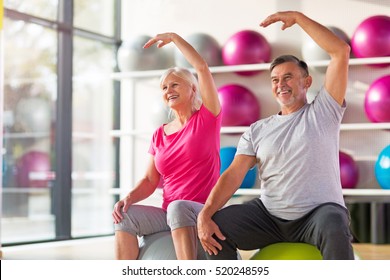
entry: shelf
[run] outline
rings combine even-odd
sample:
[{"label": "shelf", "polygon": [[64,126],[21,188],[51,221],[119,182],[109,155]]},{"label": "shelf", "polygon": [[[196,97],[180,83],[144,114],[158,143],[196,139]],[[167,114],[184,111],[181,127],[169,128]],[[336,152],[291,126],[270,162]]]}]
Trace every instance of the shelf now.
[{"label": "shelf", "polygon": [[8,132],[3,134],[4,139],[19,139],[38,138],[45,138],[50,137],[50,133],[48,132],[24,132],[20,133],[16,132],[15,133],[11,132]]},{"label": "shelf", "polygon": [[[113,172],[93,171],[73,171],[71,174],[71,179],[75,181],[96,181],[109,180],[113,180],[114,176]],[[30,171],[28,174],[28,178],[29,180],[38,181],[53,181],[57,178],[56,177],[55,171]],[[7,187],[3,187],[3,191],[7,189]],[[19,187],[15,189],[21,189]],[[39,189],[41,188],[36,188]]]},{"label": "shelf", "polygon": [[[3,187],[2,189],[3,195],[6,194],[50,194],[53,188],[49,187],[40,187],[42,188],[36,187],[27,187],[29,188],[24,187],[19,188],[19,187],[14,188]],[[95,189],[85,188],[72,188],[72,194],[92,194],[97,192],[100,190]]]},{"label": "shelf", "polygon": [[[377,155],[372,155],[358,156],[360,155],[356,156],[354,155],[353,157],[356,162],[376,162],[378,158]],[[346,152],[348,153],[347,150]]]},{"label": "shelf", "polygon": [[129,136],[146,135],[151,135],[153,132],[154,131],[140,130],[125,131],[119,130],[113,130],[111,131],[110,132],[110,136],[113,137],[117,137],[117,138],[125,136]]},{"label": "shelf", "polygon": [[342,131],[361,130],[375,130],[390,129],[390,123],[342,123],[340,129]]},{"label": "shelf", "polygon": [[384,189],[343,189],[343,195],[346,196],[386,196],[390,198],[390,190]]},{"label": "shelf", "polygon": [[[210,67],[210,71],[215,74],[220,73],[226,73],[246,71],[251,71],[268,70],[271,63],[263,63],[261,64],[251,64],[228,66],[218,66]],[[142,71],[122,72],[118,72],[111,74],[111,79],[118,80],[134,78],[144,78],[159,77],[164,73],[166,69],[161,69],[159,70]],[[385,64],[390,63],[390,56],[388,57],[359,58],[353,58],[349,60],[349,65],[364,65],[381,64]],[[321,60],[308,63],[309,67],[320,67],[329,65],[329,60]],[[194,69],[189,69],[193,72],[194,72]]]},{"label": "shelf", "polygon": [[[390,202],[390,190],[384,189],[343,189],[342,191],[344,196],[352,196],[369,197],[384,196],[388,197],[388,198]],[[256,188],[252,189],[238,189],[235,194],[240,195],[255,196],[260,195],[260,189]]]},{"label": "shelf", "polygon": [[[137,130],[127,131],[117,130],[113,130],[110,132],[110,136],[113,137],[131,136],[144,135],[150,135],[155,131],[149,130]],[[222,127],[221,129],[221,133],[224,134],[237,133],[241,133],[245,132],[248,128],[247,126],[239,126],[235,127]]]},{"label": "shelf", "polygon": [[[46,138],[51,136],[51,133],[49,132],[8,132],[3,134],[4,139],[21,139],[40,138]],[[71,134],[73,138],[84,139],[95,139],[99,137],[95,134],[97,133],[83,132],[75,131]]]},{"label": "shelf", "polygon": [[[375,130],[390,129],[390,123],[350,123],[348,124],[341,124],[341,131],[362,130]],[[37,138],[41,138],[48,137],[51,135],[48,133],[8,133],[4,134],[4,139],[16,139]],[[155,131],[147,130],[137,130],[129,131],[113,130],[109,132],[111,137],[133,136],[140,135],[150,135]],[[248,126],[238,126],[234,127],[221,127],[221,134],[229,134],[244,133],[248,128]],[[98,137],[92,133],[74,132],[72,136],[75,138],[84,139],[92,139]]]},{"label": "shelf", "polygon": [[[351,197],[372,198],[370,199],[378,198],[383,199],[390,202],[390,190],[384,189],[344,189],[342,190],[344,197],[349,198],[347,197]],[[260,188],[239,188],[235,193],[235,195],[252,196],[260,196]],[[126,195],[130,190],[122,190],[118,188],[112,188],[108,190],[110,194],[119,195],[117,194]],[[159,195],[162,194],[162,189],[158,188],[160,189],[156,189],[155,194]]]},{"label": "shelf", "polygon": [[247,126],[238,126],[234,127],[221,127],[221,133],[223,134],[227,134],[244,133],[249,127]]},{"label": "shelf", "polygon": [[[350,123],[346,124],[341,124],[340,131],[366,130],[375,130],[390,129],[390,123]],[[111,137],[136,136],[139,135],[150,135],[154,132],[150,130],[137,130],[127,131],[117,130],[113,130],[109,133]],[[243,133],[250,127],[246,126],[239,126],[235,127],[221,127],[221,134],[230,134]]]}]

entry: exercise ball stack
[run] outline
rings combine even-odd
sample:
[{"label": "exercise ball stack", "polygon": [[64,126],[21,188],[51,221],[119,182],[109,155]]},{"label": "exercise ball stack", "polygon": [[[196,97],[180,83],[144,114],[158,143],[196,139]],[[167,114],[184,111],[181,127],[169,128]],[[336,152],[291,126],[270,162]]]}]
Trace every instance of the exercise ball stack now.
[{"label": "exercise ball stack", "polygon": [[[271,57],[271,47],[269,43],[265,37],[258,32],[251,30],[244,30],[236,33],[231,36],[222,47],[222,60],[225,65],[255,64],[270,62]],[[250,76],[255,75],[261,71],[243,71],[241,72],[237,72],[237,74],[246,76]]]},{"label": "exercise ball stack", "polygon": [[[221,48],[218,42],[215,38],[210,35],[203,33],[195,33],[185,37],[186,41],[194,47],[197,51],[205,60],[209,66],[218,66],[222,64]],[[176,48],[175,49],[174,56],[175,64],[179,67],[189,68],[193,66],[186,60],[182,53]]]},{"label": "exercise ball stack", "polygon": [[359,178],[359,170],[357,165],[354,159],[348,154],[340,151],[339,154],[340,172],[340,176],[342,188],[348,189],[355,188],[358,182]]},{"label": "exercise ball stack", "polygon": [[48,187],[49,180],[47,176],[48,173],[51,169],[50,158],[48,154],[44,152],[38,151],[29,151],[23,155],[17,160],[16,165],[16,180],[18,187],[26,188],[27,187],[32,187],[39,188]]},{"label": "exercise ball stack", "polygon": [[144,49],[143,46],[151,37],[147,35],[138,35],[127,41],[124,41],[118,50],[117,55],[117,61],[119,69],[124,72],[127,71],[136,71],[151,70],[162,69],[166,68],[169,61],[169,57],[168,52],[164,49],[159,49],[155,46],[152,46],[149,48]]},{"label": "exercise ball stack", "polygon": [[219,99],[221,103],[222,109],[222,126],[247,126],[258,120],[260,116],[260,105],[255,95],[247,88],[241,85],[235,84],[228,84],[218,88],[218,93]]},{"label": "exercise ball stack", "polygon": [[[359,58],[378,57],[383,57],[390,56],[390,17],[386,15],[378,15],[367,18],[359,24],[355,30],[351,39],[351,43],[352,51],[355,57]],[[374,66],[381,67],[387,66],[390,64],[378,64]]]},{"label": "exercise ball stack", "polygon": [[381,122],[390,122],[390,75],[386,75],[388,76],[383,76],[379,78],[372,82],[369,88],[365,94],[364,107],[365,113],[368,119],[372,122],[378,123]]},{"label": "exercise ball stack", "polygon": [[375,164],[375,174],[377,181],[382,188],[385,189],[390,189],[390,145],[388,145],[381,151],[379,155]]},{"label": "exercise ball stack", "polygon": [[[236,147],[230,146],[226,146],[228,147],[222,147],[220,150],[220,155],[221,163],[220,174],[221,174],[229,167],[233,160],[237,150]],[[256,166],[255,166],[248,171],[241,185],[240,184],[240,188],[251,188],[255,186],[257,171]]]}]

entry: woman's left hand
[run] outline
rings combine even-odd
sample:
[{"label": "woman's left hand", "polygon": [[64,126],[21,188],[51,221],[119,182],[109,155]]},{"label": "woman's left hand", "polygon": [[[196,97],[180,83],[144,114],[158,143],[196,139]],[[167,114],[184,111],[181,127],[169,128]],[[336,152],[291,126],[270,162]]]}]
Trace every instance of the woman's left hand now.
[{"label": "woman's left hand", "polygon": [[168,44],[173,41],[172,36],[173,38],[173,33],[161,33],[163,34],[158,34],[154,37],[149,40],[149,41],[145,43],[144,48],[148,48],[154,44],[157,43],[157,47],[160,48]]}]

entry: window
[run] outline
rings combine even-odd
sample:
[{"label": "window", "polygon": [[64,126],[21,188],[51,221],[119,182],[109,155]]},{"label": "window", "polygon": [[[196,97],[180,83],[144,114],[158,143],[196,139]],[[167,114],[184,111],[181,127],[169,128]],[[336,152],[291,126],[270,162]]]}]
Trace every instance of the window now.
[{"label": "window", "polygon": [[4,1],[4,78],[3,158],[2,177],[3,186],[1,228],[1,245],[113,234],[111,212],[115,198],[108,190],[117,186],[116,171],[118,149],[109,132],[117,126],[119,86],[109,77],[116,67],[115,56],[119,40],[119,29],[120,17],[114,13],[119,10],[120,1],[56,0],[16,1]]},{"label": "window", "polygon": [[115,171],[113,168],[115,148],[109,133],[112,129],[113,121],[114,96],[112,82],[109,76],[113,68],[115,48],[111,45],[79,37],[75,37],[74,45],[73,76],[73,104],[72,171],[72,237],[80,236],[112,233],[113,222],[111,214],[114,202],[114,196],[109,196],[109,189],[113,188]]}]

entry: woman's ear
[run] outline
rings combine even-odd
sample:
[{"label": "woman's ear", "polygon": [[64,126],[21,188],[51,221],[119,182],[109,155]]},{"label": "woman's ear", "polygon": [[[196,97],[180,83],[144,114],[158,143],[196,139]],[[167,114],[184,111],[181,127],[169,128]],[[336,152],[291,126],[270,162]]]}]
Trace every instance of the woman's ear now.
[{"label": "woman's ear", "polygon": [[196,86],[194,85],[191,86],[193,94],[196,95]]}]

